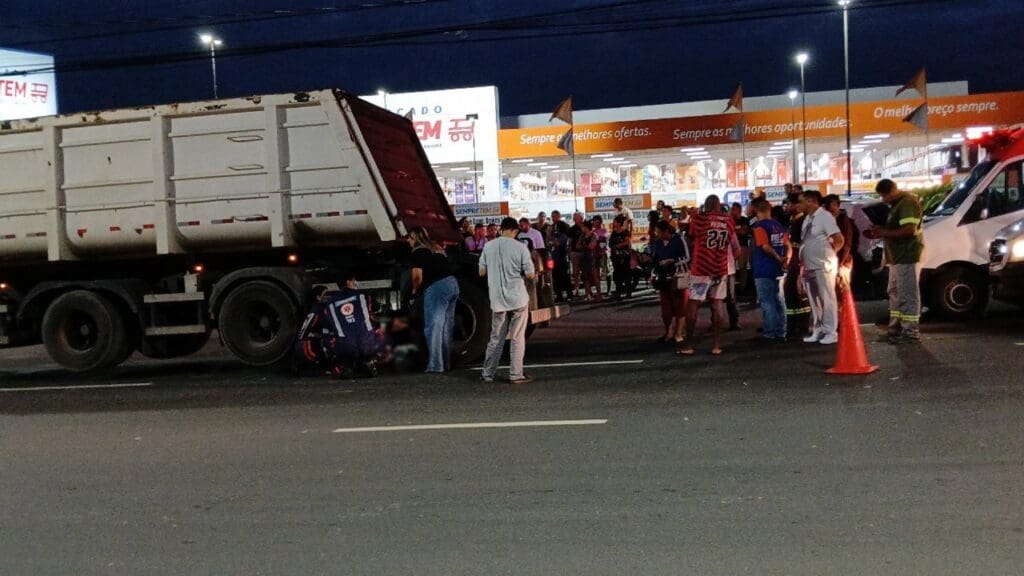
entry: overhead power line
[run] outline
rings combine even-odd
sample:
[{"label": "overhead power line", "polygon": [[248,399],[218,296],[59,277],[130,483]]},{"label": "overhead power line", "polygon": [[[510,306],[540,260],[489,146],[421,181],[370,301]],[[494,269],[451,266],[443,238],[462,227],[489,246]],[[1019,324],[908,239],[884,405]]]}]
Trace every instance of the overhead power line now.
[{"label": "overhead power line", "polygon": [[[549,11],[530,15],[491,19],[476,22],[356,35],[342,38],[283,42],[244,48],[234,48],[218,51],[218,59],[233,58],[301,50],[447,44],[452,45],[477,42],[500,42],[559,36],[568,37],[627,32],[649,31],[724,23],[817,15],[838,12],[833,0],[782,2],[739,11],[720,8],[731,4],[721,2],[709,3],[712,9],[697,13],[691,9],[669,13],[659,12],[658,19],[651,19],[646,11],[658,4],[665,4],[665,0],[620,0],[590,7]],[[179,63],[207,59],[206,53],[201,51],[139,55],[66,62],[49,67],[30,70],[23,73],[58,71],[63,73]],[[953,0],[864,0],[856,5],[858,11],[947,3]]]}]

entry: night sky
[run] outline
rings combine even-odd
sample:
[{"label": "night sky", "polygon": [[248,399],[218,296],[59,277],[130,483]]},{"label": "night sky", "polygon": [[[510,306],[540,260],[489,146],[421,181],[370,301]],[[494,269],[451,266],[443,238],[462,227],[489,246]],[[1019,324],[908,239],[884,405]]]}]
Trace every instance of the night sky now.
[{"label": "night sky", "polygon": [[[798,84],[799,72],[791,57],[800,48],[813,55],[807,70],[808,91],[842,88],[842,15],[833,0],[575,0],[468,1],[464,0],[295,0],[290,2],[189,0],[103,1],[7,0],[0,26],[0,46],[52,53],[57,58],[60,107],[65,112],[203,99],[211,97],[209,60],[196,38],[200,31],[211,31],[225,40],[217,59],[221,97],[332,87],[368,94],[382,87],[394,92],[493,84],[499,86],[502,115],[545,112],[570,92],[581,109],[675,102],[728,97],[737,81],[743,80],[747,96],[778,94]],[[854,0],[850,15],[851,81],[854,87],[900,84],[925,64],[932,82],[968,79],[972,93],[1024,89],[1021,65],[1024,60],[1024,0]]]}]

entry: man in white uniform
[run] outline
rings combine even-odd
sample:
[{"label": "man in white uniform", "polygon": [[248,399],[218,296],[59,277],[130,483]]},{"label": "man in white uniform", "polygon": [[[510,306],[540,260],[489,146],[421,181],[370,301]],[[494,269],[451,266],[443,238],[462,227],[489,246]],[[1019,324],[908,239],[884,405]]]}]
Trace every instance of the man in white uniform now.
[{"label": "man in white uniform", "polygon": [[811,305],[813,330],[811,335],[803,339],[807,343],[835,344],[838,340],[838,310],[835,286],[838,266],[836,253],[843,245],[844,239],[834,217],[822,205],[822,196],[817,190],[808,190],[800,194],[805,214],[799,255],[802,268],[802,283]]},{"label": "man in white uniform", "polygon": [[499,236],[485,245],[479,260],[479,275],[487,278],[490,303],[492,310],[492,326],[481,377],[485,382],[493,382],[506,340],[510,339],[510,382],[515,383],[527,383],[534,380],[522,372],[525,352],[525,333],[529,318],[529,297],[525,281],[535,279],[535,269],[532,258],[525,244],[516,239],[519,227],[515,219],[506,216],[501,223]]}]

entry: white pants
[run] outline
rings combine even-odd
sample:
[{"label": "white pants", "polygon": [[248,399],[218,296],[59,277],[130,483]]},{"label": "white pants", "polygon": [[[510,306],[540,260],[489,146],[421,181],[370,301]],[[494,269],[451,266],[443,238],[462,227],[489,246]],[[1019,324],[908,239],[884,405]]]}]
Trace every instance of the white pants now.
[{"label": "white pants", "polygon": [[525,333],[529,318],[529,309],[527,305],[522,308],[505,312],[492,312],[492,322],[490,338],[486,352],[482,376],[488,380],[493,379],[497,370],[506,339],[510,340],[510,380],[517,380],[524,377],[523,366],[526,340]]},{"label": "white pants", "polygon": [[835,272],[823,270],[805,270],[802,275],[812,312],[812,331],[821,337],[837,335],[838,325],[837,300],[835,288],[836,282],[836,276]]}]

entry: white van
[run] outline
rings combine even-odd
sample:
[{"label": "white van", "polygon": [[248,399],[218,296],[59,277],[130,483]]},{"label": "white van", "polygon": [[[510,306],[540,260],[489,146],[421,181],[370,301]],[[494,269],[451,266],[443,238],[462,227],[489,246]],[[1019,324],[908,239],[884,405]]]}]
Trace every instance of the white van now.
[{"label": "white van", "polygon": [[987,136],[983,144],[989,153],[987,159],[977,165],[966,179],[955,188],[932,213],[925,217],[923,226],[925,249],[922,265],[921,285],[923,301],[929,309],[947,318],[956,319],[984,312],[989,298],[989,247],[997,232],[1024,216],[1024,195],[1022,191],[1022,163],[1024,159],[1024,128],[998,131]]}]

